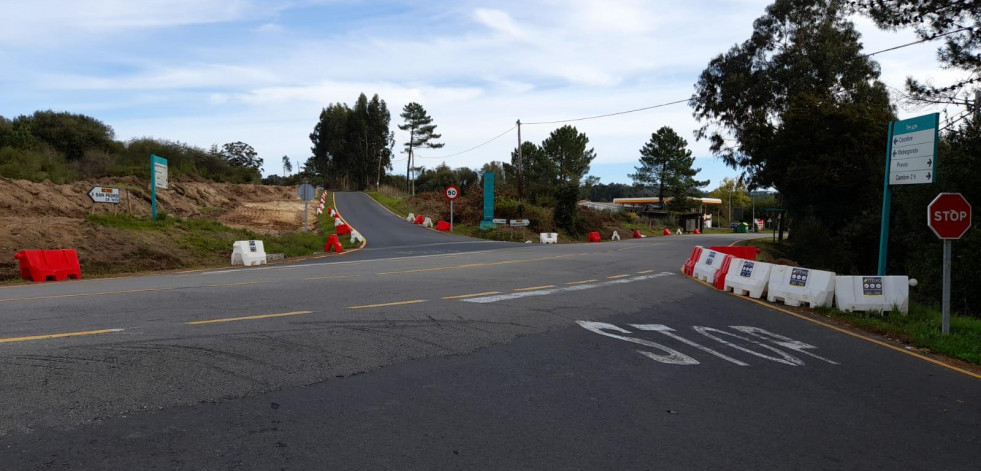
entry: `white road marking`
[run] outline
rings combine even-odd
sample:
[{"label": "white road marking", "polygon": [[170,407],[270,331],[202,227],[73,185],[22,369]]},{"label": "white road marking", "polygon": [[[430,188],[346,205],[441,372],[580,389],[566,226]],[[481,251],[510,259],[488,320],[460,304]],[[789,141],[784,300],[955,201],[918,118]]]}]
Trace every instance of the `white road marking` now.
[{"label": "white road marking", "polygon": [[606,332],[608,330],[629,334],[631,332],[611,324],[598,322],[582,321],[577,321],[577,324],[590,331],[601,335],[642,345],[663,351],[665,354],[661,355],[650,352],[638,350],[637,352],[649,358],[662,363],[681,365],[696,365],[700,363],[693,358],[682,353],[660,344],[646,340],[628,337]]},{"label": "white road marking", "polygon": [[673,333],[674,329],[664,325],[658,324],[631,324],[631,326],[643,331],[654,331],[659,332],[669,337],[713,355],[724,360],[731,362],[739,366],[749,366],[748,364],[723,354],[708,347],[704,346]]},{"label": "white road marking", "polygon": [[663,272],[657,274],[625,278],[601,282],[538,290],[512,293],[491,296],[471,298],[460,300],[464,302],[481,303],[490,303],[533,296],[544,296],[562,292],[586,290],[611,285],[629,283],[669,276],[674,276],[673,272]]},{"label": "white road marking", "polygon": [[[692,328],[703,335],[720,343],[753,355],[776,362],[792,366],[800,366],[805,365],[803,361],[782,351],[775,348],[733,333],[709,327],[699,326],[693,326]],[[713,335],[709,332],[726,335],[737,338],[746,342],[752,343],[769,350],[781,356],[783,358],[772,357],[727,341],[717,336]]]},{"label": "white road marking", "polygon": [[785,336],[767,331],[761,328],[749,326],[728,326],[733,329],[748,334],[752,335],[775,344],[784,348],[804,354],[816,358],[834,365],[840,365],[840,363],[814,354],[805,350],[818,349],[815,346],[789,338]]}]

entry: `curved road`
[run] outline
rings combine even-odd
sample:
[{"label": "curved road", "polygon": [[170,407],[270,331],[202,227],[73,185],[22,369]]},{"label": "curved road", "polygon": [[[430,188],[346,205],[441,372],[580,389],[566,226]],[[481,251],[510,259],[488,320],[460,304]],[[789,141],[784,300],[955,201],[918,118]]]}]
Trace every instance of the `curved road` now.
[{"label": "curved road", "polygon": [[521,244],[475,239],[448,234],[428,229],[405,220],[395,215],[363,193],[359,192],[336,192],[335,197],[336,208],[347,221],[366,238],[367,245],[359,254],[357,258],[362,259],[469,252],[521,246]]},{"label": "curved road", "polygon": [[[590,244],[504,245],[451,237],[404,224],[360,196],[341,194],[338,209],[368,237],[370,250],[297,264],[6,287],[0,289],[0,458],[3,469],[590,469],[911,469],[978,470],[981,454],[981,380],[916,356],[718,291],[678,274],[693,244],[724,245],[753,235],[672,236]],[[408,238],[436,253],[399,255]]]}]

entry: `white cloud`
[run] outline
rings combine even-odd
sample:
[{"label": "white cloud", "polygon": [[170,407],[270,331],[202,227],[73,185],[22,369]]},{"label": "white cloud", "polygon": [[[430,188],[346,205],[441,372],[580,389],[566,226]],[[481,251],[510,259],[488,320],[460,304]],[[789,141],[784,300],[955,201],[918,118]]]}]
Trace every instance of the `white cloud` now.
[{"label": "white cloud", "polygon": [[477,9],[474,13],[474,19],[478,22],[494,30],[515,38],[525,38],[527,35],[515,22],[509,14],[503,11],[487,9]]}]

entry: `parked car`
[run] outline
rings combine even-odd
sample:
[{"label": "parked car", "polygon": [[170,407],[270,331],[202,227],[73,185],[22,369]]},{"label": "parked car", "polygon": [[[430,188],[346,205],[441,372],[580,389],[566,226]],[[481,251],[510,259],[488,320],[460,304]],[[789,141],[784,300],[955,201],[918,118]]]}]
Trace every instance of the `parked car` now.
[{"label": "parked car", "polygon": [[738,224],[737,222],[731,222],[729,226],[730,230],[735,231],[737,230]]}]

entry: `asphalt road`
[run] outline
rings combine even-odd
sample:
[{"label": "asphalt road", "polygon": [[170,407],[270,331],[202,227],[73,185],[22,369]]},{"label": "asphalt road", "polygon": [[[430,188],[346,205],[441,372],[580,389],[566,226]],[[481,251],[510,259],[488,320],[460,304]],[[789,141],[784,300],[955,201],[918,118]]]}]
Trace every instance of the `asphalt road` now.
[{"label": "asphalt road", "polygon": [[[693,244],[724,245],[745,236],[735,234],[652,238],[600,244],[508,245],[485,250],[357,258],[363,252],[301,264],[0,288],[0,467],[7,469],[976,469],[981,461],[981,380],[914,357],[717,291],[681,276],[678,269]],[[339,197],[339,210],[373,243],[372,223]],[[373,230],[416,230],[390,215]],[[467,241],[432,232],[448,244]],[[401,242],[377,240],[395,251]]]},{"label": "asphalt road", "polygon": [[366,237],[367,243],[364,249],[357,252],[354,257],[360,260],[479,251],[520,246],[519,244],[461,237],[435,231],[412,223],[397,216],[375,202],[363,192],[339,192],[334,194],[337,211],[354,227]]}]

